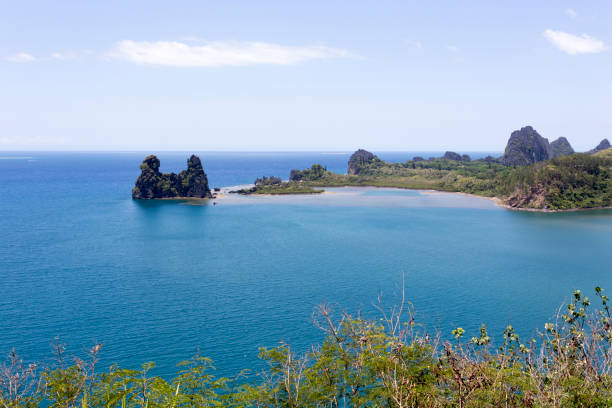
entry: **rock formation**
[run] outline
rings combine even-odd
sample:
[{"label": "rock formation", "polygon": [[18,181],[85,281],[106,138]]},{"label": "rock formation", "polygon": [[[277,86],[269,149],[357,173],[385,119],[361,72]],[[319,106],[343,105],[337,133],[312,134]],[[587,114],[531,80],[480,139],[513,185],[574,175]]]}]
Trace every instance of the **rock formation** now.
[{"label": "rock formation", "polygon": [[159,169],[160,163],[159,159],[155,155],[150,155],[145,158],[140,166],[141,172],[132,191],[132,199],[141,199],[176,198],[184,197],[187,198],[212,198],[212,194],[208,184],[207,177],[203,170],[202,164],[198,156],[193,155],[189,158],[187,170],[181,171],[178,175],[174,173],[160,173]]},{"label": "rock formation", "polygon": [[505,150],[505,153],[502,159],[503,164],[509,166],[525,166],[537,162],[551,159],[554,155],[553,151],[547,139],[541,136],[530,126],[526,126],[512,133]]},{"label": "rock formation", "polygon": [[553,153],[553,157],[559,157],[574,154],[575,152],[571,146],[568,140],[564,137],[560,137],[553,142],[549,143]]},{"label": "rock formation", "polygon": [[442,157],[442,159],[446,160],[459,161],[468,162],[472,161],[470,156],[465,154],[461,155],[455,152],[449,151],[447,151]]},{"label": "rock formation", "polygon": [[373,153],[360,149],[352,154],[348,162],[348,172],[347,170],[348,175],[354,175],[359,174],[361,167],[377,158]]},{"label": "rock formation", "polygon": [[442,159],[449,160],[457,161],[461,161],[462,157],[458,153],[449,151],[447,151],[442,158]]},{"label": "rock formation", "polygon": [[591,154],[596,153],[602,150],[605,150],[611,147],[612,147],[612,146],[608,140],[609,139],[603,139],[596,147],[588,152],[587,153]]}]

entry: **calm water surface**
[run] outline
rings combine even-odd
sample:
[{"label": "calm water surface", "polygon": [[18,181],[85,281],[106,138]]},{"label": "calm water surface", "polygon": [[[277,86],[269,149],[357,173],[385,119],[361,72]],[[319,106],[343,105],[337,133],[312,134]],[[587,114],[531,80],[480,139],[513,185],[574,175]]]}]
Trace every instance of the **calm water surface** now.
[{"label": "calm water surface", "polygon": [[[472,336],[483,322],[498,336],[509,321],[525,336],[530,336],[547,321],[575,287],[590,293],[596,284],[612,291],[612,211],[559,214],[520,213],[498,209],[491,201],[451,194],[379,189],[336,189],[317,197],[234,197],[218,200],[218,205],[192,205],[173,202],[135,202],[129,195],[144,153],[0,153],[0,352],[5,353],[13,347],[28,360],[44,359],[50,356],[50,344],[57,335],[77,355],[96,342],[103,342],[102,365],[117,362],[129,368],[154,359],[158,364],[157,374],[174,373],[174,364],[198,352],[214,358],[220,374],[232,374],[245,367],[261,367],[256,357],[258,346],[274,346],[282,339],[303,350],[322,338],[310,321],[314,305],[332,301],[348,310],[374,314],[372,304],[380,291],[390,304],[395,301],[404,275],[407,293],[423,322],[446,333],[460,325]],[[289,170],[320,162],[335,171],[345,171],[348,154],[296,153],[201,153],[212,186],[245,184],[262,175],[288,175]],[[187,153],[160,153],[163,171],[177,171],[185,166]],[[408,153],[380,153],[383,159],[401,161],[413,155]]]}]

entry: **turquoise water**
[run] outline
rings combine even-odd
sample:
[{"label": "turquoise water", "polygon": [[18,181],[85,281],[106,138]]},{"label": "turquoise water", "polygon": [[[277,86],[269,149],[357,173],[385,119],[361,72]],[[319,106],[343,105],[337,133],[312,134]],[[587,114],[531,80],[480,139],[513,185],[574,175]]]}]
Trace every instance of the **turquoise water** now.
[{"label": "turquoise water", "polygon": [[[0,163],[0,353],[7,353],[12,346],[29,361],[50,357],[50,344],[57,335],[77,355],[97,342],[103,342],[102,364],[118,363],[131,368],[151,359],[158,363],[158,374],[174,373],[174,364],[199,352],[214,359],[220,374],[232,374],[243,368],[261,367],[256,358],[258,346],[275,346],[281,339],[304,351],[322,337],[311,321],[312,308],[323,302],[374,316],[373,304],[380,291],[389,304],[396,302],[403,275],[407,294],[422,321],[446,334],[454,327],[463,326],[471,336],[483,322],[498,336],[509,321],[526,337],[542,326],[576,287],[591,293],[596,284],[612,291],[612,212],[603,211],[560,214],[537,214],[502,210],[487,200],[451,194],[379,189],[336,189],[321,196],[293,197],[229,197],[217,200],[217,206],[166,202],[135,202],[129,197],[143,153],[104,153],[96,154],[2,153]],[[286,176],[292,167],[304,167],[318,160],[333,170],[343,171],[348,155],[300,154],[205,153],[201,155],[212,185],[226,186],[250,182],[256,176],[277,174]],[[163,170],[180,170],[186,160],[187,153],[160,154]],[[398,153],[383,158],[402,160],[409,158]]]}]

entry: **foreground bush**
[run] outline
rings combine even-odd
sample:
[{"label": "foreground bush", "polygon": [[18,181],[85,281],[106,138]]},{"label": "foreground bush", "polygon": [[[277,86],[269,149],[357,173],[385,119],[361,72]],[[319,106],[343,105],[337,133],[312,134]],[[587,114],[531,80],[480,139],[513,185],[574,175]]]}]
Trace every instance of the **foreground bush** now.
[{"label": "foreground bush", "polygon": [[432,335],[415,322],[411,307],[403,302],[387,312],[380,305],[381,319],[374,321],[344,313],[335,320],[327,306],[320,307],[315,315],[315,324],[327,333],[324,342],[306,355],[298,355],[287,345],[261,350],[260,357],[268,363],[268,368],[256,376],[247,376],[245,371],[232,379],[214,377],[211,373],[211,360],[201,357],[180,363],[178,375],[171,380],[148,375],[153,363],[147,363],[139,370],[129,370],[113,367],[101,374],[94,371],[100,346],[95,346],[86,360],[65,361],[63,346],[56,346],[57,366],[44,369],[31,365],[25,366],[13,352],[0,372],[0,406],[7,408],[49,406],[61,408],[114,407],[126,408],[183,407],[612,407],[611,343],[612,329],[608,299],[600,288],[595,288],[602,306],[590,312],[590,300],[579,291],[574,292],[572,300],[554,322],[546,324],[539,338],[523,342],[511,326],[507,327],[498,347],[494,347],[484,325],[478,335],[468,340],[462,327],[452,331],[453,341],[443,341],[438,334]]}]

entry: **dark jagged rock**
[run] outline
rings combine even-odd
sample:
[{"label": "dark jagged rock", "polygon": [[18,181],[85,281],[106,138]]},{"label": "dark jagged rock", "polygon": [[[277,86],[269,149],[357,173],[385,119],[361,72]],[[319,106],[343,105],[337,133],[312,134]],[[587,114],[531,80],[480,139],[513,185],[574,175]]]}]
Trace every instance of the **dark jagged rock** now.
[{"label": "dark jagged rock", "polygon": [[417,162],[421,162],[426,160],[422,157],[420,156],[416,156],[414,157],[413,157],[412,161]]},{"label": "dark jagged rock", "polygon": [[465,154],[464,153],[461,157],[461,161],[465,162],[469,162],[471,161],[471,157],[469,155]]},{"label": "dark jagged rock", "polygon": [[502,161],[503,164],[509,166],[525,166],[537,162],[553,158],[553,152],[547,139],[538,134],[531,126],[526,126],[512,133],[507,145],[505,151]]},{"label": "dark jagged rock", "polygon": [[611,147],[612,147],[612,146],[608,140],[609,139],[603,139],[596,147],[588,152],[587,153],[591,154],[596,153],[602,150],[605,150]]},{"label": "dark jagged rock", "polygon": [[377,158],[374,154],[362,149],[360,149],[352,154],[348,162],[348,169],[347,173],[350,175],[354,175],[359,174],[360,170],[363,165],[368,163]]},{"label": "dark jagged rock", "polygon": [[571,146],[568,140],[564,137],[560,137],[554,141],[549,144],[553,152],[553,157],[558,157],[570,155],[575,153],[574,149]]},{"label": "dark jagged rock", "polygon": [[181,197],[212,198],[212,195],[208,183],[207,177],[203,170],[203,167],[200,159],[198,156],[192,155],[188,161],[188,169],[181,171],[178,176],[178,181],[180,185],[179,194]]},{"label": "dark jagged rock", "polygon": [[162,173],[159,171],[160,161],[156,156],[150,155],[145,158],[140,166],[141,172],[132,191],[132,199],[182,198],[212,198],[212,194],[208,184],[207,177],[203,170],[202,164],[198,156],[193,155],[189,158],[187,170],[181,171],[178,175],[174,173]]},{"label": "dark jagged rock", "polygon": [[461,155],[455,152],[447,151],[442,158],[442,159],[449,160],[457,161],[461,161]]}]

